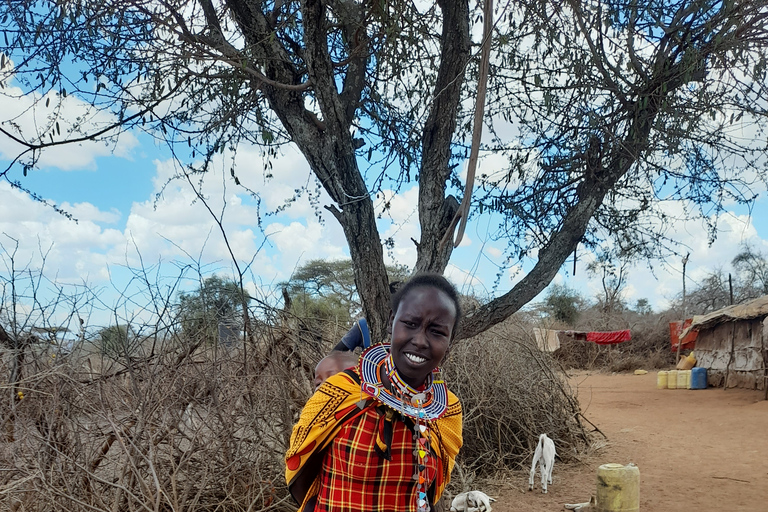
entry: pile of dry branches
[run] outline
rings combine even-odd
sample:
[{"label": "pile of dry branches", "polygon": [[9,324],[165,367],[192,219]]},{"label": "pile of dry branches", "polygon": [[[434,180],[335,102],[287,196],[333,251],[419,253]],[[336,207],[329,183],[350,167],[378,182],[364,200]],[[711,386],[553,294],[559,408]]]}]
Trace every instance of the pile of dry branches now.
[{"label": "pile of dry branches", "polygon": [[[130,355],[114,358],[82,347],[56,359],[45,351],[27,351],[18,383],[0,385],[2,425],[0,436],[0,510],[21,511],[252,511],[291,510],[295,507],[285,488],[283,458],[293,424],[310,393],[314,365],[343,334],[343,326],[303,328],[300,320],[283,315],[271,326],[260,322],[251,340],[228,349],[214,343],[192,344],[169,329],[144,338]],[[453,347],[446,374],[451,389],[461,397],[465,412],[464,447],[460,456],[460,469],[486,475],[498,468],[515,468],[528,461],[540,433],[545,432],[555,439],[561,457],[567,459],[587,438],[578,416],[578,405],[550,357],[539,352],[521,330],[506,330],[502,327]],[[9,351],[0,354],[0,371],[8,372]]]},{"label": "pile of dry branches", "polygon": [[627,328],[631,329],[632,339],[621,344],[600,346],[594,343],[567,337],[561,337],[561,348],[553,355],[565,368],[586,369],[602,369],[614,372],[631,371],[637,369],[647,369],[666,368],[675,363],[674,354],[670,349],[669,326],[669,318],[663,315],[648,315],[630,322],[619,313],[612,317],[598,319],[586,317],[576,330],[612,330]]},{"label": "pile of dry branches", "polygon": [[472,339],[459,342],[451,349],[450,358],[445,370],[450,389],[460,397],[464,412],[464,444],[458,460],[461,469],[485,477],[501,469],[517,469],[529,465],[540,433],[545,433],[555,441],[559,457],[568,461],[589,442],[588,434],[582,423],[579,406],[558,364],[548,355],[538,350],[528,328],[507,322]]},{"label": "pile of dry branches", "polygon": [[167,349],[150,356],[135,355],[129,360],[109,360],[97,354],[79,351],[62,358],[28,358],[16,396],[9,402],[9,386],[2,386],[3,403],[0,453],[0,509],[14,511],[175,510],[196,511],[229,510],[233,511],[290,510],[283,477],[283,456],[294,420],[310,390],[308,380],[289,358],[295,340],[279,329],[264,331],[247,352],[208,345],[188,354],[175,339],[162,340]]}]

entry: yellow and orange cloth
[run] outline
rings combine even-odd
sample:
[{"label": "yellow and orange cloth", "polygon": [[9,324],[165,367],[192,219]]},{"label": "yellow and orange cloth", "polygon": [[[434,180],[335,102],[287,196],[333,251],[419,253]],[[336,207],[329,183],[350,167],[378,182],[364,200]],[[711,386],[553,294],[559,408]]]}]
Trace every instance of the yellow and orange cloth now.
[{"label": "yellow and orange cloth", "polygon": [[[307,402],[293,430],[286,458],[286,478],[290,491],[300,475],[312,481],[299,509],[303,512],[321,511],[402,512],[416,509],[416,479],[427,475],[428,499],[432,504],[439,498],[450,479],[456,456],[462,443],[462,410],[458,398],[449,391],[447,409],[440,418],[429,421],[430,438],[426,445],[413,439],[412,423],[391,408],[361,391],[359,371],[347,370],[328,379]],[[426,471],[416,472],[416,457],[420,450],[427,451]]]}]

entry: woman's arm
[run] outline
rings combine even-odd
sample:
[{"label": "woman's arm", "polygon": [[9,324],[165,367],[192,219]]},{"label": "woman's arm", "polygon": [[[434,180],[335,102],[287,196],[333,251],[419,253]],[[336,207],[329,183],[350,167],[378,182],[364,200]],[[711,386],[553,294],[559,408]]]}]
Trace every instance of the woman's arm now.
[{"label": "woman's arm", "polygon": [[325,383],[309,400],[305,405],[291,435],[290,445],[286,454],[286,481],[291,494],[299,504],[303,503],[308,493],[313,490],[313,484],[320,473],[325,449],[342,424],[361,410],[358,405],[360,394],[360,385],[353,372],[345,371],[332,376]]},{"label": "woman's arm", "polygon": [[324,451],[314,454],[309,458],[302,468],[289,485],[289,491],[299,506],[303,503],[305,498],[321,469]]}]

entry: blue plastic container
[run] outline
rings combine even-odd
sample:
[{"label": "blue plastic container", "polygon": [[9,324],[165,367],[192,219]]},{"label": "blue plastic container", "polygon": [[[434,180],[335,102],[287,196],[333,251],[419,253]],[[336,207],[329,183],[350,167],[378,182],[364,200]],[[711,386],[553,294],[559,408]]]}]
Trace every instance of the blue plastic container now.
[{"label": "blue plastic container", "polygon": [[706,368],[700,367],[694,367],[691,371],[691,385],[690,389],[707,389],[707,372]]}]

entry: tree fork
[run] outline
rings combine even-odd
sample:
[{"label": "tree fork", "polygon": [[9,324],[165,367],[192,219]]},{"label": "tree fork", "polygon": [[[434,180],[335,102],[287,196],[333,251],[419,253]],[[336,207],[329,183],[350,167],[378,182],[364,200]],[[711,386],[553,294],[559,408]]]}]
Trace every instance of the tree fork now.
[{"label": "tree fork", "polygon": [[421,237],[417,247],[417,260],[414,273],[428,271],[442,273],[447,265],[453,249],[450,243],[440,249],[440,243],[458,208],[458,201],[452,196],[445,196],[446,184],[450,176],[451,142],[456,129],[458,107],[461,97],[461,89],[470,55],[469,6],[467,0],[440,0],[438,4],[443,14],[443,29],[441,37],[441,57],[429,115],[422,136],[422,157],[419,178],[419,218],[421,229]]}]

